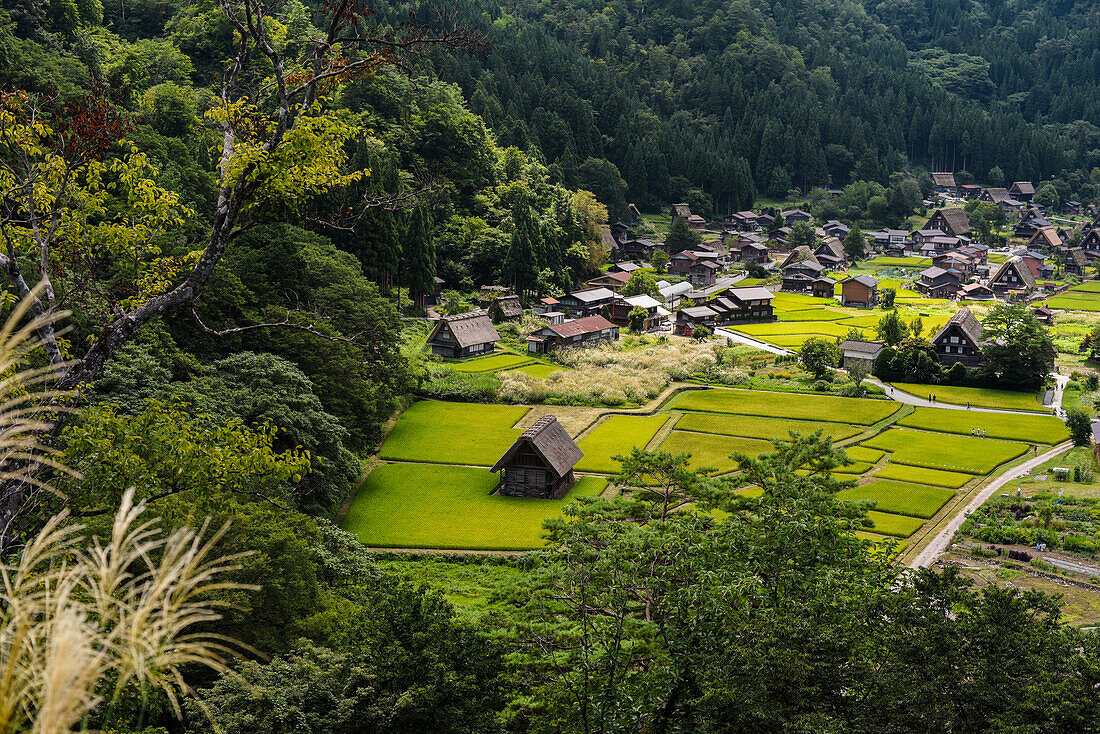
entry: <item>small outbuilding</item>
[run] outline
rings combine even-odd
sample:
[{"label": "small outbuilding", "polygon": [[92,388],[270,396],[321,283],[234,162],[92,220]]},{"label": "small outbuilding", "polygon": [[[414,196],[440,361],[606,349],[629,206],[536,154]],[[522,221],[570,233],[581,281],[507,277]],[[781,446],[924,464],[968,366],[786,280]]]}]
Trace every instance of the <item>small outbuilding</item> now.
[{"label": "small outbuilding", "polygon": [[490,305],[488,312],[492,321],[496,323],[509,320],[521,318],[523,315],[523,305],[518,295],[511,295],[496,297]]},{"label": "small outbuilding", "polygon": [[875,360],[884,348],[884,342],[856,340],[850,339],[841,343],[840,347],[843,353],[843,365],[845,370],[859,364],[868,369],[872,368]]},{"label": "small outbuilding", "polygon": [[524,432],[492,468],[493,472],[501,471],[500,494],[508,496],[550,499],[561,499],[575,482],[573,467],[584,456],[578,446],[553,415],[544,415]]},{"label": "small outbuilding", "polygon": [[842,292],[842,304],[848,306],[870,308],[874,306],[878,300],[879,281],[868,275],[858,275],[841,282]]}]

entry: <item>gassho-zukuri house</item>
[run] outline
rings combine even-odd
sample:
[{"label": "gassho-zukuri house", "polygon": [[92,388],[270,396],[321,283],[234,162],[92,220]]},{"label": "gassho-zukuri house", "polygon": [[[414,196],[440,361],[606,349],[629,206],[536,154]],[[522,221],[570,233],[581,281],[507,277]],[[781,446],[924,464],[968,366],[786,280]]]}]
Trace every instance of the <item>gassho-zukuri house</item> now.
[{"label": "gassho-zukuri house", "polygon": [[581,450],[553,415],[544,415],[525,431],[496,463],[490,471],[501,472],[500,494],[508,496],[550,499],[561,499],[575,482],[573,468],[583,455]]},{"label": "gassho-zukuri house", "polygon": [[500,338],[487,312],[483,310],[476,310],[467,313],[446,316],[437,321],[427,341],[434,355],[450,358],[464,358],[492,352]]}]

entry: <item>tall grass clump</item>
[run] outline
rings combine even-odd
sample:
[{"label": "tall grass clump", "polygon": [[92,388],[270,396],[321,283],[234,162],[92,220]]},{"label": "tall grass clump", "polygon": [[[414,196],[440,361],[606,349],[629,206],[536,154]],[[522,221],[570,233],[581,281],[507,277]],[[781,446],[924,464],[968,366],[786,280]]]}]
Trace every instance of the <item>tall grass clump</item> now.
[{"label": "tall grass clump", "polygon": [[721,368],[723,381],[733,384],[747,378],[742,371],[720,366],[712,344],[677,341],[659,342],[632,349],[633,344],[615,343],[592,348],[560,350],[552,356],[567,369],[540,379],[517,371],[502,373],[500,397],[504,402],[614,406],[643,403],[656,397],[673,382],[714,375]]},{"label": "tall grass clump", "polygon": [[[166,535],[159,532],[154,521],[140,519],[145,505],[133,503],[133,490],[126,491],[107,541],[86,540],[82,526],[71,521],[66,510],[48,520],[15,557],[0,562],[0,734],[19,732],[57,734],[88,726],[87,715],[102,705],[109,721],[112,704],[125,692],[161,690],[180,715],[179,697],[190,693],[180,669],[196,663],[223,672],[225,656],[240,646],[219,635],[201,631],[201,626],[220,618],[207,598],[215,592],[246,587],[222,579],[222,573],[235,567],[236,557],[213,558],[213,548],[227,528],[211,533],[180,528]],[[29,302],[22,301],[0,329],[0,480],[52,491],[40,470],[44,465],[69,474],[44,439],[69,395],[48,389],[67,365],[26,368],[27,359],[42,347],[34,336],[39,328],[65,314],[28,318]]]}]

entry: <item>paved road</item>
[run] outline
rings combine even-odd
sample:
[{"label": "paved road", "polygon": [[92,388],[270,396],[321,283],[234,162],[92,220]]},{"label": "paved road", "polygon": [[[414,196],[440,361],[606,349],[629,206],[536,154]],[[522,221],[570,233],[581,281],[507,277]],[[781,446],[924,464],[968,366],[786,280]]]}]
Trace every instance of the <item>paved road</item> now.
[{"label": "paved road", "polygon": [[[978,412],[1025,415],[1042,415],[1035,411],[1021,411],[1006,409],[997,409],[937,402],[932,402],[925,398],[901,391],[884,383],[872,376],[867,376],[866,381],[878,386],[886,392],[887,397],[895,401],[920,407],[931,407]],[[777,355],[792,355],[796,353],[791,350],[781,348],[751,337],[717,326],[714,336],[727,339]],[[1056,386],[1052,404],[1055,416],[1062,416],[1061,403],[1065,385],[1070,380],[1068,376],[1054,374]],[[839,368],[832,368],[837,372],[845,372]]]},{"label": "paved road", "polygon": [[1005,485],[1019,478],[1038,466],[1070,449],[1072,444],[1066,442],[1011,469],[979,492],[947,525],[909,564],[913,568],[927,567],[932,564],[951,542],[955,534],[968,515],[976,510]]},{"label": "paved road", "polygon": [[741,334],[719,327],[715,329],[715,335],[722,338],[727,338],[740,343],[777,355],[786,355],[793,354],[793,352]]},{"label": "paved road", "polygon": [[1055,390],[1051,405],[1053,409],[1054,415],[1065,418],[1065,412],[1062,407],[1062,403],[1065,387],[1069,380],[1069,376],[1054,374],[1055,380]]}]

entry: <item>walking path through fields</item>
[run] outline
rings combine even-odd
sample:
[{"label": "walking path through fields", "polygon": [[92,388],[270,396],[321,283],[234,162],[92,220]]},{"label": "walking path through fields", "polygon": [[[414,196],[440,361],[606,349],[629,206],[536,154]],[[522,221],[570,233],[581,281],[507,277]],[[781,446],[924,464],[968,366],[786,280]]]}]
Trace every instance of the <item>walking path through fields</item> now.
[{"label": "walking path through fields", "polygon": [[1035,468],[1070,449],[1073,445],[1066,442],[1011,469],[993,481],[974,496],[968,504],[952,518],[944,528],[908,564],[913,568],[920,568],[930,566],[948,546],[968,515],[976,510],[1005,485],[1023,476]]}]

